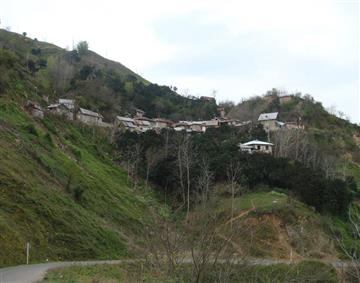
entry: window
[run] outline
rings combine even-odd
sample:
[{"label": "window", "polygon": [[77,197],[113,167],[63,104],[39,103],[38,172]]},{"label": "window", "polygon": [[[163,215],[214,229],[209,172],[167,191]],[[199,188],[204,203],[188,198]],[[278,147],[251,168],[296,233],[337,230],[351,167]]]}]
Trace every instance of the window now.
[{"label": "window", "polygon": [[269,150],[269,146],[267,144],[266,146],[266,150]]}]

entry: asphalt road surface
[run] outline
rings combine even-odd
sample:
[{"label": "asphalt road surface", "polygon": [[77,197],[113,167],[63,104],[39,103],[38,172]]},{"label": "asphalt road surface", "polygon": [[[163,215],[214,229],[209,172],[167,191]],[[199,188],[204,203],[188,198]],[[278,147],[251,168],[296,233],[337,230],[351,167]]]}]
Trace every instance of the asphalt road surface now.
[{"label": "asphalt road surface", "polygon": [[45,274],[49,269],[79,265],[84,265],[107,264],[119,264],[127,261],[123,260],[107,260],[103,261],[87,261],[65,262],[58,262],[38,264],[25,265],[3,268],[0,269],[0,283],[34,283],[39,281],[43,278]]}]

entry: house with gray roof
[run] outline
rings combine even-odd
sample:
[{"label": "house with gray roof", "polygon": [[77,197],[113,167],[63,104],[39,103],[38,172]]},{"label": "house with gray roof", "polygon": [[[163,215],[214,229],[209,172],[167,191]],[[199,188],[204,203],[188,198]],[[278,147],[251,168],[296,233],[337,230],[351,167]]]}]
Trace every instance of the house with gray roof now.
[{"label": "house with gray roof", "polygon": [[258,117],[258,122],[263,125],[264,130],[267,132],[278,130],[279,126],[277,122],[278,122],[278,112],[274,112],[270,113],[264,113],[260,114],[259,119]]},{"label": "house with gray roof", "polygon": [[76,114],[76,119],[87,124],[92,125],[102,125],[103,121],[102,123],[103,116],[100,114],[96,112],[82,108],[79,108],[79,109]]}]

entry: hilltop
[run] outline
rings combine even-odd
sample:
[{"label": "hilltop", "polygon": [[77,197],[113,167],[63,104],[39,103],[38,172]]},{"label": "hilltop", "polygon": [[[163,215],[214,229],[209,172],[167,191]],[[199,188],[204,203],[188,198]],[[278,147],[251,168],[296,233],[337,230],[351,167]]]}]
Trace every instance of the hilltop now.
[{"label": "hilltop", "polygon": [[105,119],[111,122],[116,115],[126,115],[133,114],[136,108],[144,110],[150,118],[161,117],[175,120],[186,119],[212,118],[216,112],[216,103],[190,97],[184,97],[176,93],[174,88],[153,84],[119,63],[104,58],[88,49],[87,44],[79,45],[77,49],[69,51],[53,45],[0,29],[0,48],[7,50],[12,53],[12,57],[23,65],[31,75],[32,80],[36,82],[36,99],[44,106],[51,102],[55,102],[59,98],[71,98],[76,100],[80,107],[86,108],[97,112],[104,113]]},{"label": "hilltop", "polygon": [[[283,122],[300,123],[306,130],[300,133],[297,133],[298,137],[293,137],[286,132],[272,133],[271,138],[272,142],[279,143],[281,139],[284,146],[284,140],[293,143],[300,138],[303,143],[299,145],[321,159],[321,163],[320,167],[328,167],[332,165],[331,171],[336,171],[336,175],[346,175],[353,176],[358,179],[358,165],[360,162],[360,127],[343,118],[338,117],[324,108],[322,104],[309,95],[302,95],[301,93],[289,94],[284,94],[275,89],[262,96],[258,96],[247,99],[236,105],[227,102],[223,105],[228,112],[229,117],[242,120],[250,120],[256,123],[259,116],[262,113],[279,112],[278,120]],[[284,152],[281,157],[289,157]]]}]

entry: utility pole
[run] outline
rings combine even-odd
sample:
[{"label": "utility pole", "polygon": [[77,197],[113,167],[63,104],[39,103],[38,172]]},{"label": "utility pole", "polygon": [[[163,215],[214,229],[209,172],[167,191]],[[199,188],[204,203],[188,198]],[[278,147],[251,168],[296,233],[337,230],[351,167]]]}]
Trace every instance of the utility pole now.
[{"label": "utility pole", "polygon": [[29,256],[30,244],[28,241],[26,244],[26,263],[28,266],[29,262]]}]

